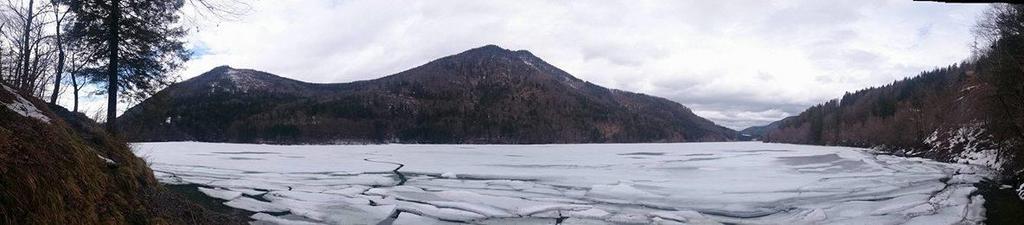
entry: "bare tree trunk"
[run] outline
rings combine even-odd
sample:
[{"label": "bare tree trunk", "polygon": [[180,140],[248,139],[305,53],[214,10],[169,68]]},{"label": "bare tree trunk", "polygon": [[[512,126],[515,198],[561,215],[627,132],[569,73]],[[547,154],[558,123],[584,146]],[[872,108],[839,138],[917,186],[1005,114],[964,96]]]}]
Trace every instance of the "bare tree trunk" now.
[{"label": "bare tree trunk", "polygon": [[75,73],[73,70],[69,75],[72,82],[73,94],[73,112],[78,112],[79,100],[79,90],[80,90]]},{"label": "bare tree trunk", "polygon": [[45,87],[45,78],[39,68],[40,58],[43,58],[42,54],[39,49],[38,43],[32,43],[30,50],[30,57],[28,58],[31,65],[30,69],[26,71],[28,75],[27,75],[30,86],[27,87],[32,88],[34,95],[39,97],[43,96]]},{"label": "bare tree trunk", "polygon": [[21,81],[19,85],[22,90],[30,89],[30,82],[28,69],[31,49],[30,45],[30,41],[32,25],[34,17],[33,9],[34,5],[34,0],[30,0],[28,5],[28,9],[25,14],[25,23],[23,29],[23,37],[21,49],[21,56],[19,64],[19,78]]},{"label": "bare tree trunk", "polygon": [[78,63],[77,56],[73,50],[69,57],[70,59],[69,63],[68,74],[71,81],[72,92],[73,96],[73,111],[78,113],[79,97],[80,90],[86,85],[84,84],[79,84],[78,77],[79,79],[79,72],[81,71],[81,67]]},{"label": "bare tree trunk", "polygon": [[[5,76],[3,72],[5,71],[4,67],[3,58],[4,57],[3,53],[4,51],[2,47],[0,47],[0,81],[9,81],[10,78]],[[6,28],[6,23],[2,23],[4,24],[0,24],[0,33],[2,33],[4,28],[5,26]]]},{"label": "bare tree trunk", "polygon": [[59,93],[65,61],[65,57],[64,44],[60,33],[61,29],[61,25],[62,19],[60,16],[59,7],[55,5],[54,8],[55,21],[56,25],[55,34],[55,44],[57,45],[58,53],[58,60],[56,68],[53,92],[50,103],[52,104],[56,104]]},{"label": "bare tree trunk", "polygon": [[118,67],[119,57],[118,59],[119,49],[119,20],[121,16],[120,0],[111,0],[110,9],[110,14],[107,19],[108,33],[108,37],[107,37],[109,53],[108,75],[107,94],[108,94],[107,119],[106,123],[108,131],[113,134],[117,134],[116,116],[117,112]]}]

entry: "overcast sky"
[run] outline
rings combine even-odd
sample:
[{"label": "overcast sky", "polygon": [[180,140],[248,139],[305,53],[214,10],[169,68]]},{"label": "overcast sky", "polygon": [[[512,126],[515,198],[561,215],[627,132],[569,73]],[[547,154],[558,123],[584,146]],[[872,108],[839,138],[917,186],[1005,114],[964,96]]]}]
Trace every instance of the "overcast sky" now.
[{"label": "overcast sky", "polygon": [[664,97],[688,106],[699,115],[734,129],[763,124],[799,113],[807,107],[840,96],[845,92],[888,83],[926,70],[959,62],[970,56],[971,28],[986,5],[926,3],[902,0],[882,1],[636,1],[396,1],[265,0],[252,2],[249,13],[234,19],[196,23],[189,38],[190,46],[196,50],[196,56],[181,72],[182,79],[190,78],[219,65],[256,69],[307,82],[346,82],[382,77],[421,65],[431,60],[488,44],[514,50],[529,50],[539,57],[579,78],[607,87]]}]

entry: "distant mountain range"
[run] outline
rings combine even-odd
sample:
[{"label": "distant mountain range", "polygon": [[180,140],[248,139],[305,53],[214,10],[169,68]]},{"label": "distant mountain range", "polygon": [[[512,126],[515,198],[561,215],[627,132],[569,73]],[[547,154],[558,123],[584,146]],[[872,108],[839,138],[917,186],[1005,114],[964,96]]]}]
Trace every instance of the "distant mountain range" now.
[{"label": "distant mountain range", "polygon": [[781,120],[770,123],[766,125],[756,126],[752,126],[741,130],[739,133],[745,137],[744,139],[762,140],[765,135],[771,131],[777,130],[780,125],[787,119],[795,117],[788,117]]},{"label": "distant mountain range", "polygon": [[118,119],[124,134],[134,141],[194,141],[291,144],[300,143],[579,143],[723,141],[736,140],[738,133],[696,115],[683,105],[659,97],[605,88],[579,79],[523,50],[513,51],[490,45],[438,59],[421,66],[379,79],[335,84],[321,84],[302,82],[259,71],[221,66],[194,78],[172,85],[130,109]]}]

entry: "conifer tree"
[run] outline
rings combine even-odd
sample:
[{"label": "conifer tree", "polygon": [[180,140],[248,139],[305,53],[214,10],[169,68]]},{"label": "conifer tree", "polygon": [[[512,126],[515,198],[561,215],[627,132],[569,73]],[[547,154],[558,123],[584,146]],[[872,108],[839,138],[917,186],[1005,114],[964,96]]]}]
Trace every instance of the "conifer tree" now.
[{"label": "conifer tree", "polygon": [[[94,52],[90,67],[97,68],[105,68],[105,73],[93,73],[92,80],[106,85],[107,103],[106,125],[109,131],[116,132],[117,104],[119,100],[144,98],[153,92],[169,84],[173,80],[171,74],[188,59],[188,51],[184,48],[182,39],[186,32],[180,25],[178,12],[185,3],[181,0],[66,0],[70,11],[76,15],[68,34],[70,39],[74,39],[86,49]],[[125,95],[125,99],[119,99],[117,95]]]}]

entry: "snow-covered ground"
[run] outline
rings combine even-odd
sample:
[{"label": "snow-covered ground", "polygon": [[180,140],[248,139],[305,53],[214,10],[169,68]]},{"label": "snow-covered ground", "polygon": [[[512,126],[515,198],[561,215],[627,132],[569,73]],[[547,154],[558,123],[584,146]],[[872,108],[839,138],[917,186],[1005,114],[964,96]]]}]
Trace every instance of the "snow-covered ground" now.
[{"label": "snow-covered ground", "polygon": [[49,123],[50,118],[44,114],[37,108],[36,108],[32,102],[24,98],[15,90],[4,85],[0,85],[1,91],[5,91],[13,95],[13,100],[10,102],[6,102],[0,101],[0,105],[3,105],[9,109],[23,116],[37,119],[44,122]]},{"label": "snow-covered ground", "polygon": [[148,159],[161,182],[200,184],[202,192],[212,197],[228,200],[225,205],[254,212],[253,218],[260,222],[286,224],[557,224],[925,224],[977,224],[984,218],[983,197],[974,194],[973,184],[987,174],[978,166],[940,163],[925,159],[872,155],[862,149],[749,142],[662,144],[497,145],[369,145],[295,146],[173,142],[136,144],[137,153]]}]

